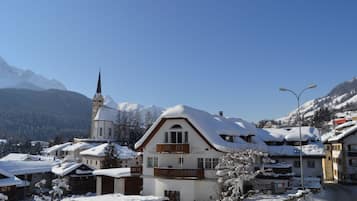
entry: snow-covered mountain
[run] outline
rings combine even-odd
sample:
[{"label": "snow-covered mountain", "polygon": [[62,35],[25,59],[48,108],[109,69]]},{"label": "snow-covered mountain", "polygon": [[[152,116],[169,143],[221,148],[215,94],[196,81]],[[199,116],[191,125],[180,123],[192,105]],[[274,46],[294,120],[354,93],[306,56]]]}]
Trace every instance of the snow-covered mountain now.
[{"label": "snow-covered mountain", "polygon": [[56,80],[52,79],[48,79],[44,77],[29,70],[25,70],[21,69],[11,66],[1,57],[0,58],[0,88],[17,88],[37,90],[54,89],[66,90],[66,88],[63,84]]},{"label": "snow-covered mountain", "polygon": [[105,105],[112,108],[117,109],[120,111],[129,112],[127,113],[135,114],[135,116],[140,118],[141,123],[145,124],[146,119],[147,121],[149,117],[151,121],[152,121],[156,120],[162,113],[165,109],[164,108],[153,105],[149,106],[146,106],[134,103],[125,102],[117,103],[114,99],[107,95],[107,96],[104,97],[104,105]]},{"label": "snow-covered mountain", "polygon": [[[336,86],[325,96],[315,99],[308,101],[301,105],[300,110],[301,114],[304,115],[304,119],[307,119],[313,116],[315,112],[323,108],[327,108],[331,111],[338,112],[353,111],[357,110],[357,77],[354,77],[352,80],[346,81]],[[281,118],[277,119],[277,121],[286,122],[294,122],[296,119],[296,115],[297,109],[295,109],[286,116]]]}]

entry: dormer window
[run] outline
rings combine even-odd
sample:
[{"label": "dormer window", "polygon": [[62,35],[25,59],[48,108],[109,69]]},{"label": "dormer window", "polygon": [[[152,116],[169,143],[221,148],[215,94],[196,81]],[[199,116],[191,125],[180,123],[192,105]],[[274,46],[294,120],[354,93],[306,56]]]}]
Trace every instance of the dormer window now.
[{"label": "dormer window", "polygon": [[226,135],[222,135],[224,134],[220,135],[222,139],[228,142],[234,142],[234,136]]},{"label": "dormer window", "polygon": [[249,143],[253,142],[252,141],[252,136],[254,135],[249,135],[245,136],[240,136],[240,138]]}]

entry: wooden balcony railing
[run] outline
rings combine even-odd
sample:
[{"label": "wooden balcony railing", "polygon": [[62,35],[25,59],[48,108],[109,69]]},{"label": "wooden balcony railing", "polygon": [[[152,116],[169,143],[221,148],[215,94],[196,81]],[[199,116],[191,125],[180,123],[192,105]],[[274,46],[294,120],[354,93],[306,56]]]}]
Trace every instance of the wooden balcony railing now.
[{"label": "wooden balcony railing", "polygon": [[130,167],[130,170],[131,174],[142,174],[142,166],[134,166]]},{"label": "wooden balcony railing", "polygon": [[189,144],[157,144],[156,147],[156,152],[163,153],[190,153],[190,148]]},{"label": "wooden balcony railing", "polygon": [[204,169],[182,169],[164,168],[154,168],[154,176],[161,177],[171,178],[196,179],[203,179],[204,177]]}]

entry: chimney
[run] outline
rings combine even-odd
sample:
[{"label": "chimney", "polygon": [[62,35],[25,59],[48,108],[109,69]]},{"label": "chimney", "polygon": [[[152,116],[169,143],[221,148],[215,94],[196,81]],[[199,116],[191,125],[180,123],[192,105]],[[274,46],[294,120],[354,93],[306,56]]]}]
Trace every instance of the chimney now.
[{"label": "chimney", "polygon": [[223,117],[223,111],[219,111],[219,116]]}]

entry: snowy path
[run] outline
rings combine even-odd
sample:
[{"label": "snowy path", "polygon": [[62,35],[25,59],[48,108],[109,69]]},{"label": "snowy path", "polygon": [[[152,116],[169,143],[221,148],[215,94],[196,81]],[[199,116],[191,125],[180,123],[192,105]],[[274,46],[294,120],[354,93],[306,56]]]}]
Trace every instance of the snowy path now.
[{"label": "snowy path", "polygon": [[355,185],[350,185],[332,184],[324,184],[324,190],[323,192],[319,194],[314,196],[314,201],[357,201],[357,186]]}]

